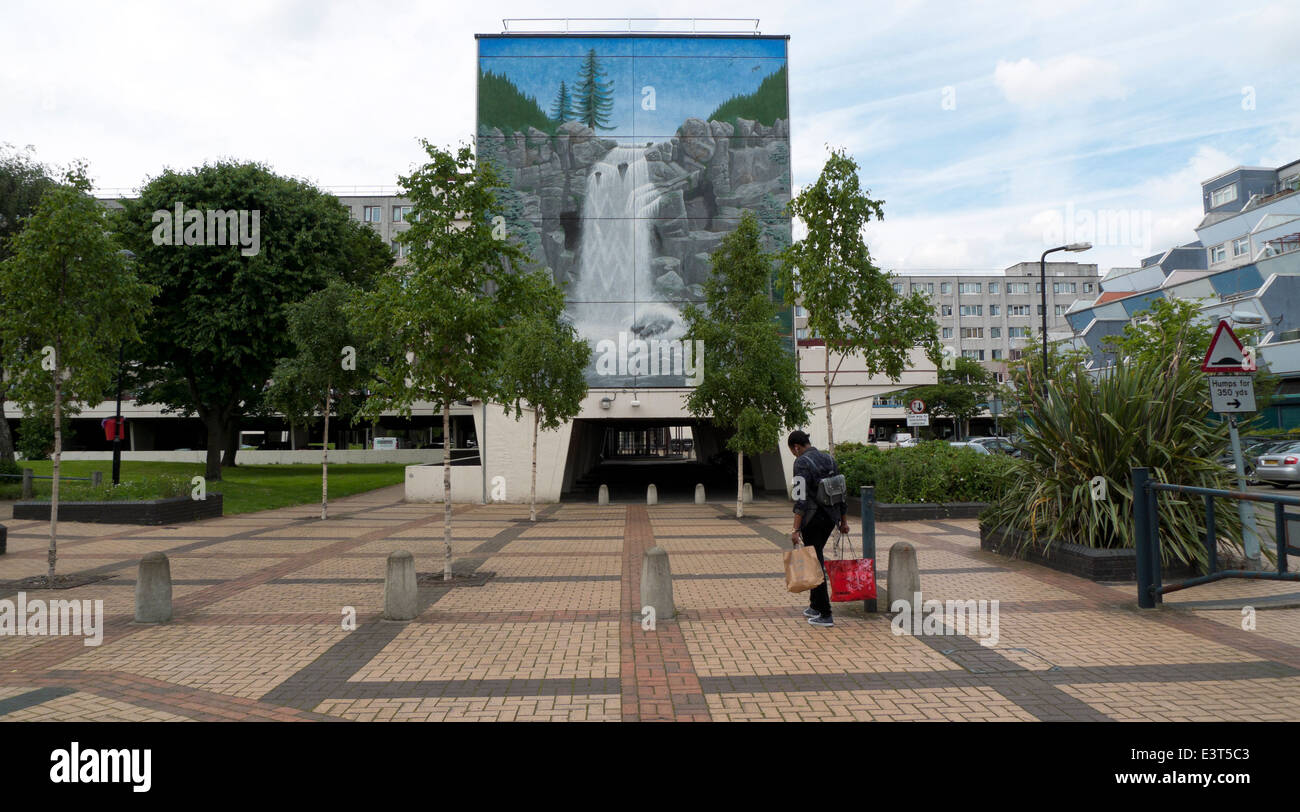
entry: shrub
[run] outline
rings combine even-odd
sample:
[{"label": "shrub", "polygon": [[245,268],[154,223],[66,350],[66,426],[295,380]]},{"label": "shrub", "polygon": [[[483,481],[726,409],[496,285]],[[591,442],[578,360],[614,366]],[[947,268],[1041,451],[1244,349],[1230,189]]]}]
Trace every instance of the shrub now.
[{"label": "shrub", "polygon": [[848,494],[852,496],[859,494],[862,486],[872,486],[876,484],[877,472],[885,457],[885,453],[875,446],[856,443],[840,443],[835,446],[835,458],[841,473],[845,476]]},{"label": "shrub", "polygon": [[53,415],[29,415],[22,418],[18,427],[15,447],[25,460],[43,460],[52,456],[54,441]]},{"label": "shrub", "polygon": [[845,443],[836,446],[836,457],[840,470],[845,476],[850,496],[857,495],[863,485],[875,486],[876,501],[889,503],[989,502],[993,500],[1009,466],[1009,458],[999,454],[983,454],[967,448],[955,448],[944,442],[925,442],[912,447],[883,451],[873,446]]},{"label": "shrub", "polygon": [[[1022,422],[1021,457],[1013,461],[999,500],[981,517],[996,526],[1015,529],[1046,545],[1059,540],[1099,548],[1133,548],[1131,468],[1149,467],[1155,481],[1230,490],[1232,475],[1215,461],[1228,448],[1228,423],[1209,419],[1208,389],[1196,363],[1141,358],[1106,369],[1095,379],[1080,367],[1063,372],[1046,395],[1035,386],[1026,405],[1027,419]],[[1162,559],[1203,566],[1208,556],[1204,548],[1205,520],[1203,499],[1163,493],[1159,496]],[[1216,514],[1217,535],[1240,549],[1241,525],[1236,509],[1221,502]],[[1093,501],[1089,481],[1098,475],[1106,480],[1108,499]]]},{"label": "shrub", "polygon": [[190,480],[180,475],[160,475],[121,481],[116,487],[107,479],[99,488],[87,482],[73,482],[65,485],[61,483],[60,494],[61,500],[72,501],[139,501],[178,497],[189,495],[191,488]]}]

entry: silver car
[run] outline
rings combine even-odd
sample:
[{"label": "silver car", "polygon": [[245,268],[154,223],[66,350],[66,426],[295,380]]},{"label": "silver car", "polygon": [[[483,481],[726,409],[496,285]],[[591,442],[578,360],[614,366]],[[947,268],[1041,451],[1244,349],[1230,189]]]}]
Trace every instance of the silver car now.
[{"label": "silver car", "polygon": [[956,448],[968,448],[980,454],[989,454],[993,453],[986,447],[980,443],[970,442],[950,442],[949,445]]},{"label": "silver car", "polygon": [[1300,482],[1300,441],[1281,446],[1272,447],[1264,454],[1255,458],[1255,475],[1260,481],[1269,483],[1276,488],[1287,488],[1290,484]]}]

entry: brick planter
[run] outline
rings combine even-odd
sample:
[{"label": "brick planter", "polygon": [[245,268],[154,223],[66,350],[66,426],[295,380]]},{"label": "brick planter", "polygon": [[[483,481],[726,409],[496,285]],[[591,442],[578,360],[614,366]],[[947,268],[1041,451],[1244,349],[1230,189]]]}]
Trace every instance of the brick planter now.
[{"label": "brick planter", "polygon": [[[1027,538],[1024,533],[1003,528],[996,528],[980,523],[980,543],[983,550],[1022,559],[1093,581],[1136,581],[1136,551],[1131,548],[1106,549],[1088,547],[1074,543],[1055,541],[1048,547],[1041,541],[1032,541],[1023,550],[1019,549],[1021,540]],[[1193,576],[1193,571],[1186,567],[1164,567],[1163,577],[1183,578]]]},{"label": "brick planter", "polygon": [[[186,497],[136,501],[60,502],[58,518],[63,521],[122,524],[161,525],[180,523],[221,516],[223,503],[221,493],[209,493],[205,500],[196,500]],[[50,501],[14,503],[13,516],[15,520],[50,520]]]}]

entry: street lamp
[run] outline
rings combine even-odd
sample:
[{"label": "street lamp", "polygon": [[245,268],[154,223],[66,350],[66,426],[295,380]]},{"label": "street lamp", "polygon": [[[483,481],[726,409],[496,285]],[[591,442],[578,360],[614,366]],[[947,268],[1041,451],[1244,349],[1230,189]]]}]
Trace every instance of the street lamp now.
[{"label": "street lamp", "polygon": [[1078,252],[1089,250],[1093,245],[1089,242],[1080,242],[1061,246],[1044,251],[1040,258],[1040,279],[1042,318],[1042,351],[1044,386],[1045,392],[1048,380],[1048,346],[1047,323],[1047,304],[1045,262],[1047,254],[1061,251]]},{"label": "street lamp", "polygon": [[[120,484],[121,450],[121,441],[122,427],[121,408],[123,381],[124,355],[124,342],[119,344],[119,361],[114,428],[112,467],[112,482],[115,486]],[[118,250],[118,255],[129,261],[136,259],[135,253],[127,249]]]}]

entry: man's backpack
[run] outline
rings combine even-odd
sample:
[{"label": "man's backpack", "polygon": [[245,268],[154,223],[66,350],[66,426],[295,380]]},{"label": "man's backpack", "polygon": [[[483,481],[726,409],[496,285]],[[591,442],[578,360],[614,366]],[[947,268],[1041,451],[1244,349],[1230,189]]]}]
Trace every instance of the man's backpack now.
[{"label": "man's backpack", "polygon": [[847,484],[844,475],[840,474],[836,463],[830,455],[819,451],[820,457],[816,460],[821,464],[817,466],[819,475],[816,488],[815,500],[819,505],[829,508],[844,504],[846,500]]}]

